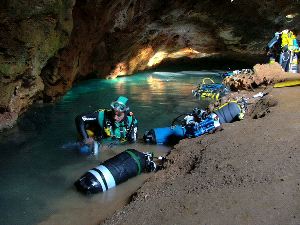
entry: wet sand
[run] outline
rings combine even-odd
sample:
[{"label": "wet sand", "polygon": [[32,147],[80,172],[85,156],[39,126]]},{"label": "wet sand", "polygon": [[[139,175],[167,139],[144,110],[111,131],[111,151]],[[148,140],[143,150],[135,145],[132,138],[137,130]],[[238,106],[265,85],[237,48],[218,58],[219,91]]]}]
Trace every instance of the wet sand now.
[{"label": "wet sand", "polygon": [[[300,121],[300,86],[277,89],[272,89],[270,93],[264,97],[256,111],[260,115],[265,115],[258,119],[253,119],[249,116],[242,121],[224,125],[222,131],[192,139],[185,139],[175,146],[168,158],[167,169],[158,172],[153,176],[133,195],[130,203],[104,222],[104,224],[215,224],[296,224],[300,224]],[[277,105],[269,108],[268,102],[275,100],[279,101]]]}]

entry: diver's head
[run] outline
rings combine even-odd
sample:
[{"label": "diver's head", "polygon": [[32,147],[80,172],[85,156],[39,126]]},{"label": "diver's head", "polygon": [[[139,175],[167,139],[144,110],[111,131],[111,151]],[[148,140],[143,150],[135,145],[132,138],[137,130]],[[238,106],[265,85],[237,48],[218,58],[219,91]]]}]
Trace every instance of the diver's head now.
[{"label": "diver's head", "polygon": [[116,99],[116,100],[111,103],[111,107],[113,111],[114,115],[114,119],[118,122],[122,121],[124,119],[126,111],[130,110],[129,109],[128,105],[127,107],[128,99],[126,97],[122,96],[121,96]]}]

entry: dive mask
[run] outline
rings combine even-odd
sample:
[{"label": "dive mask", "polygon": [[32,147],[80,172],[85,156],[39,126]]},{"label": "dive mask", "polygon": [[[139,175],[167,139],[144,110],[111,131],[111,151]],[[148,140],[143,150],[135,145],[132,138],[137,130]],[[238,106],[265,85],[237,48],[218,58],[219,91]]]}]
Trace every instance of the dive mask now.
[{"label": "dive mask", "polygon": [[114,111],[118,111],[123,112],[129,110],[129,107],[127,106],[126,105],[128,101],[129,100],[125,97],[123,96],[119,96],[117,100],[111,103],[111,106]]},{"label": "dive mask", "polygon": [[112,102],[111,105],[112,109],[115,111],[123,112],[129,109],[127,106],[119,102],[115,101],[116,102]]}]

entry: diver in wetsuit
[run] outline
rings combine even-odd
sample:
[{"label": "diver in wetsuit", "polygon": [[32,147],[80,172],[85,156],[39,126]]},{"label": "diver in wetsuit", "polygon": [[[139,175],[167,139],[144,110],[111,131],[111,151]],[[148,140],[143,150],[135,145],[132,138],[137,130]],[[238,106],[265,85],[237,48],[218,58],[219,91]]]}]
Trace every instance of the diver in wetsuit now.
[{"label": "diver in wetsuit", "polygon": [[121,96],[111,103],[111,109],[101,109],[97,111],[85,113],[77,116],[75,120],[77,130],[85,144],[92,144],[95,140],[99,141],[103,139],[114,140],[119,140],[121,143],[126,142],[135,142],[137,139],[137,119],[134,117],[132,112],[129,112],[129,107],[127,106],[128,100],[125,96]]}]

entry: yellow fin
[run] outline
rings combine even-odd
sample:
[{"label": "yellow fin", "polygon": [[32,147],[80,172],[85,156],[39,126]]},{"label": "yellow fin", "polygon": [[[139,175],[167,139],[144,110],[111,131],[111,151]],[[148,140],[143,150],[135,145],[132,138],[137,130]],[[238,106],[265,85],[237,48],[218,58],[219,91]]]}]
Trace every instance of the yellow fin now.
[{"label": "yellow fin", "polygon": [[272,87],[276,88],[287,87],[291,86],[295,86],[300,85],[300,80],[290,80],[292,81],[288,81],[277,83]]}]

